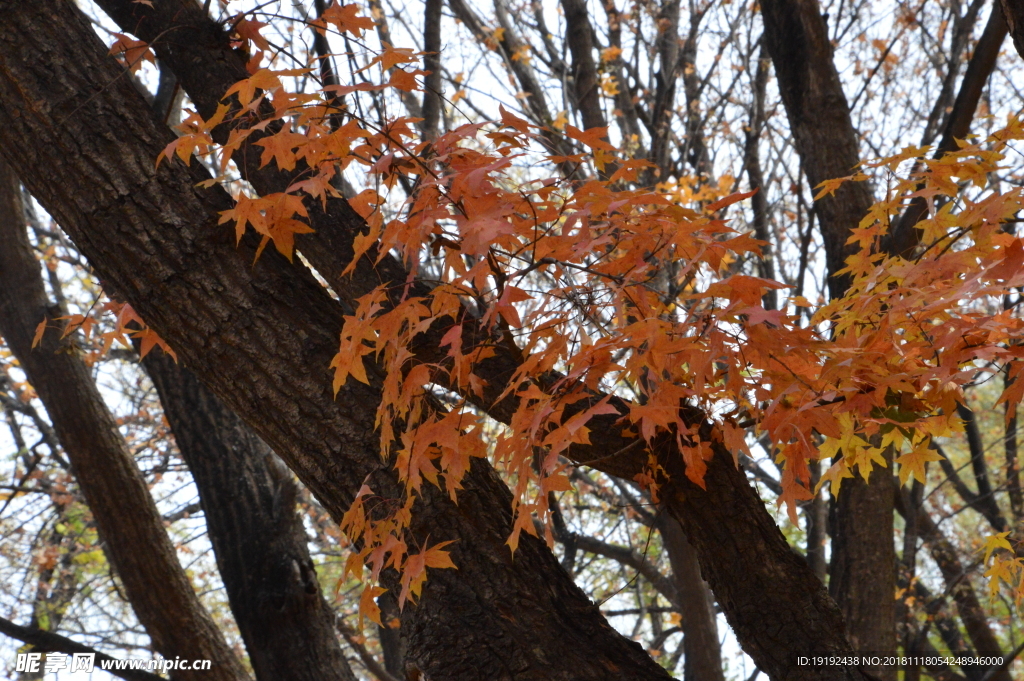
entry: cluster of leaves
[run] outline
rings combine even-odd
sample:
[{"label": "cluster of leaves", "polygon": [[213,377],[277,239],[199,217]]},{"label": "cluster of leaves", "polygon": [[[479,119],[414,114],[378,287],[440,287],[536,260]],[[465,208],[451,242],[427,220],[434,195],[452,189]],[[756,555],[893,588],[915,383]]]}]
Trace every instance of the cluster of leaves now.
[{"label": "cluster of leaves", "polygon": [[77,331],[81,332],[87,341],[95,334],[99,347],[91,347],[83,357],[88,364],[94,364],[109,353],[115,342],[130,350],[134,348],[131,339],[138,339],[140,359],[145,357],[154,347],[159,347],[165,352],[176,359],[176,354],[164,340],[144,322],[129,304],[111,300],[100,305],[98,309],[95,305],[85,312],[65,315],[53,320],[45,318],[37,325],[33,341],[33,348],[37,347],[42,341],[47,330],[54,327],[53,321],[63,321],[62,339]]},{"label": "cluster of leaves", "polygon": [[[624,431],[647,443],[667,433],[674,438],[691,480],[700,486],[716,440],[737,455],[746,450],[747,427],[768,434],[783,470],[781,497],[795,521],[796,502],[811,497],[810,460],[842,455],[823,477],[837,494],[843,479],[897,461],[903,483],[912,476],[923,482],[925,462],[937,459],[931,442],[958,429],[955,406],[979,373],[1009,365],[1011,379],[1020,372],[1019,319],[1001,307],[1001,297],[1024,283],[1024,246],[1002,226],[1021,206],[1021,192],[985,188],[1011,142],[1024,136],[1016,119],[992,138],[919,166],[905,178],[893,175],[887,199],[876,204],[852,237],[862,248],[848,261],[849,293],[814,312],[812,320],[763,306],[763,293],[785,285],[733,272],[729,263],[759,252],[759,241],[728,227],[720,212],[750,194],[734,194],[705,206],[637,184],[647,162],[619,155],[602,128],[583,131],[564,125],[579,153],[547,157],[550,167],[593,163],[599,179],[522,177],[511,169],[544,131],[503,109],[500,123],[462,126],[428,143],[416,141],[413,118],[400,118],[375,125],[352,114],[342,98],[358,91],[411,90],[422,71],[397,69],[420,55],[388,46],[369,63],[381,70],[381,82],[290,93],[281,79],[312,70],[262,68],[260,52],[250,63],[251,77],[233,86],[210,121],[192,113],[162,157],[219,153],[221,172],[242,142],[259,131],[263,163],[300,177],[287,191],[263,197],[241,192],[221,221],[233,222],[239,239],[249,227],[291,259],[295,235],[308,231],[306,202],[342,196],[335,179],[352,162],[364,165],[372,185],[349,201],[368,226],[355,241],[356,260],[396,254],[407,264],[410,281],[388,283],[363,296],[346,322],[333,365],[337,390],[349,379],[369,382],[363,360],[371,355],[385,371],[384,396],[378,412],[382,457],[392,460],[406,487],[406,499],[383,502],[364,486],[341,526],[357,547],[347,566],[355,572],[368,563],[373,579],[389,567],[402,572],[401,602],[418,595],[428,567],[453,567],[442,543],[411,552],[403,534],[424,479],[455,497],[472,457],[490,455],[512,479],[516,519],[509,545],[514,551],[521,531],[536,534],[533,517],[548,515],[549,492],[571,489],[565,455],[570,446],[589,443],[588,420],[600,414],[618,414]],[[491,443],[487,423],[464,398],[442,407],[431,385],[453,386],[466,399],[481,395],[486,381],[475,370],[499,347],[522,359],[503,396],[515,396],[518,409]],[[913,196],[927,199],[932,212],[921,224],[923,248],[912,259],[882,254],[878,246],[894,217]],[[445,364],[418,364],[410,348],[414,338],[440,319],[452,322],[441,342],[449,358]],[[327,11],[320,26],[358,37],[369,24],[350,5]],[[437,261],[430,296],[395,295],[410,283],[428,253]],[[711,441],[683,417],[682,407],[699,408],[711,425]],[[923,150],[910,148],[872,165],[894,171]],[[650,470],[637,478],[655,493],[665,477],[652,456]],[[463,324],[484,328],[486,341],[465,348]],[[240,20],[239,37],[260,47],[259,25]],[[215,145],[211,131],[226,120],[235,123],[226,145]],[[942,202],[965,182],[978,186],[975,198]],[[376,620],[376,587],[366,587],[362,611]],[[1000,401],[1019,402],[1024,382],[1012,381]],[[612,399],[628,392],[637,398],[627,403]]]}]

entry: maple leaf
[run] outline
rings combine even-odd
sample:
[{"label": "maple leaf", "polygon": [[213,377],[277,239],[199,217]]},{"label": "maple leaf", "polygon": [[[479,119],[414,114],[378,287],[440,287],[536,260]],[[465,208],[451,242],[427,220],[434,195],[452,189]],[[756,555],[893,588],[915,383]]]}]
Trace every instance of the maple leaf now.
[{"label": "maple leaf", "polygon": [[362,37],[362,31],[374,29],[375,23],[370,17],[359,16],[359,6],[354,3],[341,6],[338,0],[334,0],[330,6],[323,12],[320,18],[310,22],[322,35],[326,33],[327,25],[332,25],[342,33],[350,33],[358,37]]},{"label": "maple leaf", "polygon": [[403,63],[409,63],[418,61],[417,53],[408,48],[396,48],[384,41],[384,50],[373,58],[368,64],[357,71],[360,72],[367,70],[375,64],[380,64],[383,71],[389,71],[398,64]]},{"label": "maple leaf", "polygon": [[31,346],[34,350],[41,342],[43,338],[45,331],[47,327],[47,320],[45,317],[36,327]]},{"label": "maple leaf", "polygon": [[985,553],[984,562],[987,564],[992,553],[998,549],[1004,549],[1011,552],[1014,550],[1007,538],[1011,532],[1007,531],[987,536],[984,545]]},{"label": "maple leaf", "polygon": [[607,140],[608,132],[608,127],[597,127],[588,129],[584,132],[568,123],[565,128],[567,136],[584,144],[595,150],[606,151],[615,151],[616,149]]},{"label": "maple leaf", "polygon": [[379,626],[382,626],[380,615],[380,609],[376,601],[378,597],[387,591],[387,589],[367,584],[360,595],[359,606],[360,621],[359,628],[361,631],[363,627],[362,619],[366,617]]},{"label": "maple leaf", "polygon": [[420,84],[415,80],[415,75],[424,73],[418,70],[408,72],[399,68],[395,68],[392,72],[389,84],[397,89],[408,92],[420,89]]},{"label": "maple leaf", "polygon": [[277,73],[263,67],[251,76],[236,83],[229,88],[222,99],[226,99],[232,94],[237,94],[238,101],[243,108],[250,104],[257,89],[271,91],[283,86]]},{"label": "maple leaf", "polygon": [[704,208],[707,212],[712,213],[716,212],[733,204],[751,197],[755,195],[760,189],[756,188],[748,192],[737,192],[709,204]]},{"label": "maple leaf", "polygon": [[239,18],[236,22],[234,28],[236,33],[245,40],[249,41],[263,51],[270,49],[270,43],[260,33],[260,29],[267,26],[269,24],[255,20],[250,20],[243,18]]},{"label": "maple leaf", "polygon": [[446,569],[458,569],[452,561],[448,552],[443,550],[444,547],[454,542],[454,539],[433,545],[421,553],[409,555],[402,568],[402,589],[398,600],[399,608],[403,607],[406,600],[410,598],[418,598],[426,578],[426,568]]},{"label": "maple leaf", "polygon": [[501,119],[502,125],[511,127],[523,134],[528,134],[529,130],[528,123],[523,119],[507,111],[503,105],[499,105],[499,112]]},{"label": "maple leaf", "polygon": [[109,50],[109,54],[119,57],[132,73],[136,73],[142,66],[142,61],[146,60],[155,63],[156,57],[146,42],[133,39],[121,33],[113,33],[117,39]]},{"label": "maple leaf", "polygon": [[261,157],[261,167],[265,166],[273,159],[280,170],[293,170],[296,162],[296,155],[295,150],[309,142],[308,138],[304,135],[286,130],[282,130],[276,134],[257,140],[254,144],[264,147],[264,151]]},{"label": "maple leaf", "polygon": [[130,336],[140,339],[139,359],[144,359],[149,352],[155,347],[159,346],[163,351],[177,361],[177,355],[163,339],[154,331],[147,327],[139,330],[134,330],[130,332]]},{"label": "maple leaf", "polygon": [[911,475],[921,484],[925,484],[926,480],[925,469],[925,463],[933,461],[939,461],[944,458],[932,448],[930,440],[925,438],[908,453],[897,458],[896,463],[900,464],[899,477],[902,485],[906,484]]},{"label": "maple leaf", "polygon": [[265,203],[258,199],[252,199],[242,194],[237,200],[234,208],[222,212],[218,224],[222,224],[231,220],[235,220],[236,242],[240,242],[245,233],[246,226],[251,224],[257,232],[267,234],[263,212]]},{"label": "maple leaf", "polygon": [[622,49],[616,46],[612,46],[601,50],[601,61],[604,63],[612,62],[619,58],[622,53]]},{"label": "maple leaf", "polygon": [[839,494],[843,479],[853,478],[854,476],[844,458],[829,467],[827,471],[823,473],[815,490],[816,494],[823,484],[829,483],[830,487],[830,492],[833,497]]},{"label": "maple leaf", "polygon": [[1018,558],[1014,559],[1008,559],[997,557],[991,566],[985,571],[984,576],[988,578],[989,582],[990,595],[994,598],[999,592],[999,585],[1001,581],[1011,585],[1016,581],[1024,566],[1024,561]]},{"label": "maple leaf", "polygon": [[513,304],[519,302],[530,300],[531,296],[517,287],[509,285],[505,287],[501,297],[495,305],[497,311],[511,327],[518,328],[523,325],[518,312]]}]

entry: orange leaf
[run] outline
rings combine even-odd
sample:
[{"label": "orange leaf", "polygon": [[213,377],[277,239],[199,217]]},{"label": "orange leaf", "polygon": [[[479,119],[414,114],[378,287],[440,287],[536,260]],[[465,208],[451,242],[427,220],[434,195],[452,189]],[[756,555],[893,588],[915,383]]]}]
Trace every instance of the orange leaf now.
[{"label": "orange leaf", "polygon": [[363,30],[373,29],[375,24],[371,18],[358,15],[359,9],[358,4],[339,5],[338,0],[334,0],[331,6],[324,11],[321,17],[311,23],[323,34],[328,24],[335,26],[342,33],[350,33],[361,38]]},{"label": "orange leaf", "polygon": [[707,212],[716,212],[735,203],[751,197],[759,191],[759,187],[747,192],[734,193],[710,204],[706,206]]},{"label": "orange leaf", "polygon": [[595,150],[610,151],[615,151],[615,147],[610,144],[607,140],[607,127],[598,127],[592,128],[582,131],[568,123],[566,126],[566,134],[572,139],[579,141]]},{"label": "orange leaf", "polygon": [[36,328],[31,347],[34,349],[39,345],[43,338],[47,325],[47,321],[45,317],[37,326]]},{"label": "orange leaf", "polygon": [[132,73],[136,73],[141,67],[143,59],[155,64],[155,55],[146,42],[132,39],[125,35],[120,33],[114,33],[117,39],[110,49],[109,54],[119,56]]}]

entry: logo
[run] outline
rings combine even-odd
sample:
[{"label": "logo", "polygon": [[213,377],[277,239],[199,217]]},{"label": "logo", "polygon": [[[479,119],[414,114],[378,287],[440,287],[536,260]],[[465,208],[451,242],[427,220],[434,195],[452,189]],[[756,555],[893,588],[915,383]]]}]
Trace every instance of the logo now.
[{"label": "logo", "polygon": [[41,671],[48,673],[54,673],[58,671],[64,671],[75,672],[80,671],[89,673],[93,671],[95,662],[95,653],[75,653],[71,655],[63,653],[18,653],[16,667],[16,672],[37,673]]}]

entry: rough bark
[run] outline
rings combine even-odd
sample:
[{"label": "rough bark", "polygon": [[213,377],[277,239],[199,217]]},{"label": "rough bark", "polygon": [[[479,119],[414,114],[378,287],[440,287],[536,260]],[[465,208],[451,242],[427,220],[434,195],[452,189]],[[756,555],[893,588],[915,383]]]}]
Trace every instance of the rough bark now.
[{"label": "rough bark", "polygon": [[199,382],[195,375],[157,348],[144,357],[143,364],[154,384],[179,449],[190,470],[198,490],[208,532],[228,599],[258,680],[326,681],[356,680],[337,641],[334,624],[335,615],[323,597],[309,552],[302,521],[295,508],[297,489],[289,471],[264,442]]},{"label": "rough bark", "polygon": [[[859,669],[833,667],[821,669],[796,666],[796,656],[851,651],[841,613],[803,557],[791,550],[773,519],[764,512],[764,504],[721,444],[715,444],[715,455],[708,463],[704,490],[687,480],[679,456],[659,456],[659,462],[666,468],[672,482],[661,491],[670,512],[678,519],[696,552],[703,574],[745,651],[771,679],[864,679]],[[712,441],[702,414],[689,414],[686,422],[700,426],[704,441]],[[666,451],[673,446],[669,440],[662,445]]]},{"label": "rough bark", "polygon": [[[895,486],[891,468],[875,468],[866,484],[861,477],[850,488],[844,487],[836,500],[837,505],[833,535],[829,588],[832,595],[842,608],[851,642],[855,649],[866,652],[891,653],[895,645],[895,547],[892,533],[893,519],[892,495]],[[882,679],[891,678],[896,668],[880,668],[873,672]]]},{"label": "rough bark", "polygon": [[[10,167],[0,160],[0,332],[44,404],[85,499],[93,515],[106,554],[124,586],[127,597],[157,651],[167,658],[212,659],[210,672],[177,671],[174,678],[234,681],[247,677],[223,637],[200,602],[182,568],[145,482],[87,367],[69,338],[61,339],[59,313],[49,305],[39,266],[31,250],[22,215],[18,182]],[[51,327],[36,348],[32,348],[37,325],[45,321]]]},{"label": "rough bark", "polygon": [[1000,0],[1000,4],[1017,52],[1022,57],[1024,57],[1024,0]]},{"label": "rough bark", "polygon": [[[380,396],[379,372],[369,366],[373,387],[351,382],[334,397],[327,368],[336,346],[343,310],[307,271],[268,251],[253,265],[258,240],[245,237],[237,248],[229,229],[216,226],[218,212],[230,208],[230,197],[218,187],[203,191],[194,185],[206,175],[195,163],[190,174],[170,162],[154,168],[153,160],[173,136],[154,120],[74,5],[66,0],[27,4],[6,0],[0,6],[7,22],[0,48],[0,153],[24,170],[23,179],[106,281],[177,350],[180,357],[287,462],[336,519],[341,516],[364,481],[382,499],[400,498],[401,489],[389,464],[380,459],[373,418]],[[411,544],[454,540],[451,553],[460,570],[432,570],[420,602],[402,613],[409,673],[444,679],[650,679],[667,677],[639,646],[616,634],[539,540],[524,537],[513,563],[505,542],[511,530],[510,492],[485,462],[474,461],[456,505],[430,485],[412,513]]]},{"label": "rough bark", "polygon": [[[667,445],[658,451],[684,492],[669,508],[683,523],[699,555],[703,568],[743,645],[765,671],[776,678],[842,678],[847,672],[840,670],[793,669],[795,657],[807,650],[834,651],[849,650],[839,613],[803,560],[795,556],[745,477],[733,466],[731,454],[716,444],[717,456],[710,464],[708,493],[686,482],[678,451]],[[190,15],[191,3],[163,2],[153,9],[123,0],[101,0],[101,4],[123,26],[133,26],[138,36],[151,40],[159,35],[177,35],[176,41],[155,41],[158,56],[173,68],[201,114],[211,115],[221,94],[245,73],[238,56],[230,51],[218,29],[205,18]],[[328,202],[327,214],[312,205],[310,222],[317,231],[296,241],[300,250],[328,280],[344,302],[350,301],[384,281],[405,281],[406,275],[400,264],[386,255],[373,267],[374,255],[358,264],[352,276],[337,277],[352,256],[351,237],[366,227],[344,202]],[[589,421],[592,444],[568,452],[580,463],[593,462],[596,469],[630,479],[643,470],[647,456],[634,437],[624,434],[614,415]],[[515,398],[497,399],[518,364],[504,344],[496,345],[498,354],[476,370],[488,380],[482,396],[466,395],[497,420],[507,422],[516,407]],[[422,362],[444,362],[439,341],[451,323],[446,320],[418,338],[413,349]],[[291,180],[267,168],[261,171],[245,162],[251,153],[240,157],[242,169],[260,192],[281,191]],[[483,332],[466,319],[464,348],[479,344]],[[738,538],[723,550],[721,534]],[[763,613],[778,613],[771,618],[780,625],[767,624]],[[613,399],[623,414],[629,406]],[[691,415],[694,423],[702,422],[703,415]],[[745,551],[740,537],[752,542]],[[711,491],[711,484],[724,486]]]},{"label": "rough bark", "polygon": [[[765,44],[774,64],[779,88],[802,165],[812,187],[828,179],[849,175],[860,161],[857,137],[833,57],[826,26],[816,0],[768,0],[762,3]],[[830,590],[842,608],[852,645],[861,651],[888,652],[895,647],[895,549],[892,537],[894,484],[891,468],[876,469],[868,483],[858,476],[839,494],[834,533]],[[843,296],[850,283],[848,275],[837,275],[856,246],[846,241],[872,204],[871,190],[866,182],[846,182],[833,195],[823,197],[814,203],[825,247],[829,289],[833,298]],[[871,670],[882,680],[895,679],[895,667]]]}]

